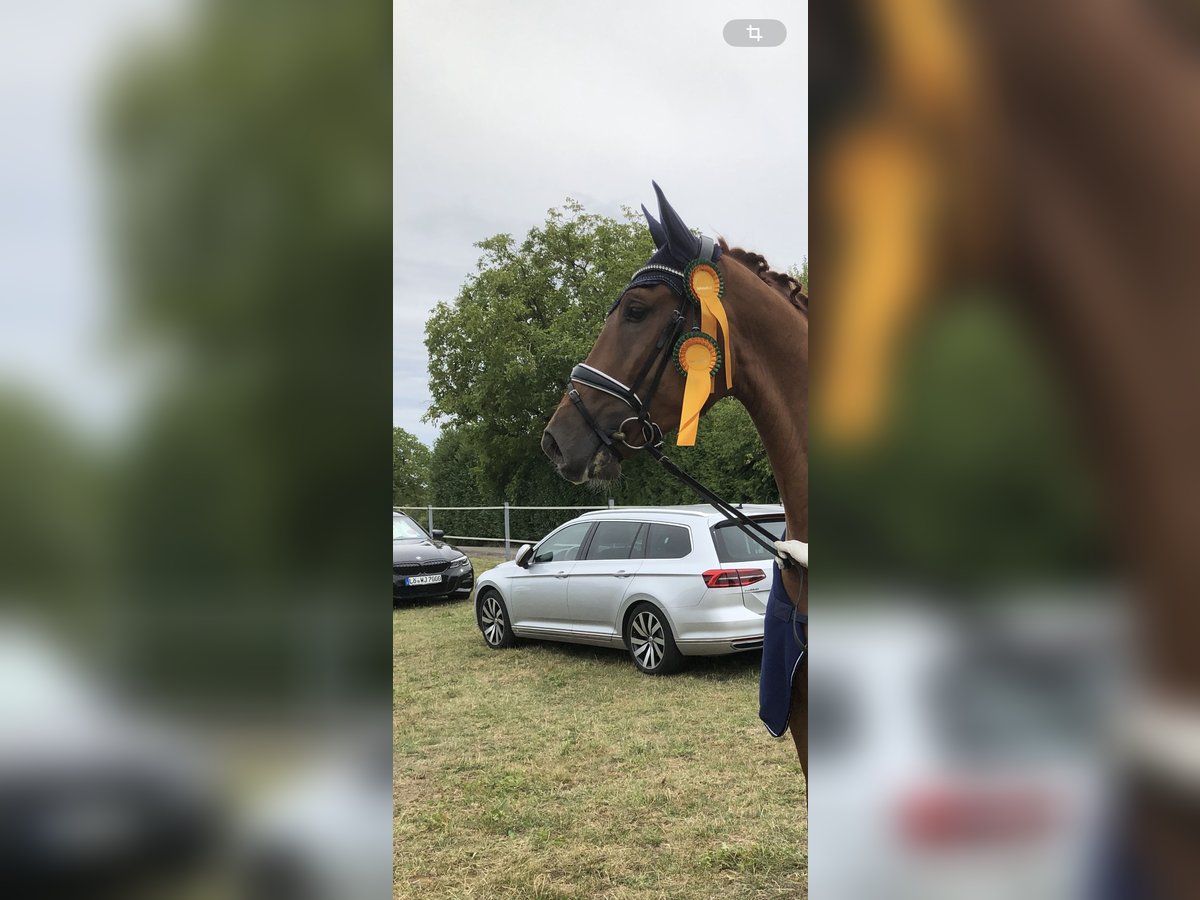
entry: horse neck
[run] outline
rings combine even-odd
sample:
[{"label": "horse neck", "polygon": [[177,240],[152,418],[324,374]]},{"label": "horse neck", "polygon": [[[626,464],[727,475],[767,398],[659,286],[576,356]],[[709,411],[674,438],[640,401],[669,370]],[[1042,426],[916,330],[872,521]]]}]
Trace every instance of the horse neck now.
[{"label": "horse neck", "polygon": [[807,327],[803,314],[772,288],[739,264],[726,270],[734,302],[726,304],[732,332],[731,347],[734,370],[732,394],[745,406],[763,442],[784,507],[789,538],[808,542],[807,371]]},{"label": "horse neck", "polygon": [[[1200,595],[1200,561],[1194,539],[1200,528],[1200,466],[1195,409],[1198,377],[1194,337],[1200,325],[1195,286],[1200,283],[1200,257],[1195,250],[1195,201],[1200,185],[1192,149],[1200,129],[1200,110],[1194,102],[1194,79],[1179,81],[1163,65],[1151,20],[1138,18],[1126,28],[1107,18],[1102,37],[1110,53],[1093,48],[1076,71],[1102,94],[1101,82],[1124,85],[1133,71],[1140,89],[1111,108],[1111,117],[1079,119],[1088,130],[1070,135],[1065,127],[1048,132],[1042,123],[1067,120],[1072,102],[1061,90],[1037,93],[1011,105],[1005,126],[1024,161],[1022,183],[1010,189],[1014,263],[1022,285],[1016,293],[1030,320],[1052,342],[1053,352],[1073,382],[1091,450],[1096,456],[1114,523],[1113,536],[1120,556],[1134,571],[1143,671],[1161,688],[1200,697],[1200,658],[1192,635],[1200,619],[1194,599]],[[1016,49],[1001,57],[1009,83],[1025,85],[1028,57]],[[1017,16],[1022,3],[993,5],[988,15]],[[1137,190],[1113,190],[1135,171]],[[1113,68],[1113,52],[1124,53],[1126,64]],[[1118,120],[1148,125],[1115,127]]]}]

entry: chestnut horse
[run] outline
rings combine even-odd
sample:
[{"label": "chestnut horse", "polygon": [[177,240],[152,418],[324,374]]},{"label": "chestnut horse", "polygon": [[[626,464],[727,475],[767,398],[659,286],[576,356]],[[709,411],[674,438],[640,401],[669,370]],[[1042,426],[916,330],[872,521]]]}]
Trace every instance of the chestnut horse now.
[{"label": "chestnut horse", "polygon": [[[677,274],[706,250],[723,279],[729,357],[721,364],[732,367],[732,387],[728,386],[724,369],[713,380],[714,389],[702,411],[724,396],[734,396],[746,407],[763,442],[785,510],[787,538],[808,543],[807,379],[808,347],[807,299],[796,280],[770,270],[761,256],[693,235],[656,185],[661,223],[645,212],[657,250],[613,306],[585,364],[591,374],[566,393],[544,431],[542,446],[562,477],[574,483],[611,480],[619,476],[622,459],[679,425],[686,381],[671,365],[659,368],[648,392],[642,386],[658,359],[672,355],[673,327],[685,307]],[[792,678],[789,725],[803,771],[807,771],[807,661],[803,657]],[[807,616],[807,580],[798,566],[781,569],[786,594],[799,613]],[[625,385],[644,392],[637,402],[645,404],[645,420],[658,426],[635,438],[629,425],[632,402],[620,398]]]}]

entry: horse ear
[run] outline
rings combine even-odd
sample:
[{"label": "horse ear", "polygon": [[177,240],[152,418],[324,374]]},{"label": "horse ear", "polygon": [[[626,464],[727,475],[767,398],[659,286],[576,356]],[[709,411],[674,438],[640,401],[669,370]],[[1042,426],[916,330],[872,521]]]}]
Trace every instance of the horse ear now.
[{"label": "horse ear", "polygon": [[666,233],[666,242],[673,256],[681,260],[691,260],[698,254],[700,245],[699,239],[693,234],[667,200],[662,190],[656,182],[652,182],[658,200],[659,214]]},{"label": "horse ear", "polygon": [[644,203],[641,208],[646,219],[650,233],[657,248],[662,248],[667,242],[667,236],[663,227],[660,223],[646,208]]}]

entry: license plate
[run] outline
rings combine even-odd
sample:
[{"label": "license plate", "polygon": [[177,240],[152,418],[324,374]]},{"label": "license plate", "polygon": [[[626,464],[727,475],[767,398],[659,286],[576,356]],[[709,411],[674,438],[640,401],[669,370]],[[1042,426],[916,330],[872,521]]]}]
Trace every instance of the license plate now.
[{"label": "license plate", "polygon": [[405,584],[411,586],[432,584],[436,584],[442,581],[442,574],[435,574],[433,575],[426,575],[410,576],[405,579]]}]

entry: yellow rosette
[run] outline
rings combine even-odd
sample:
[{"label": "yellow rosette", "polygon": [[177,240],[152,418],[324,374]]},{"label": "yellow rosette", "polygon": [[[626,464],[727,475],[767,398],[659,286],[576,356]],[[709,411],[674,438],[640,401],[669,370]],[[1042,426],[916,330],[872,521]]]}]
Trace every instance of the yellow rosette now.
[{"label": "yellow rosette", "polygon": [[694,260],[685,271],[685,283],[689,298],[699,306],[701,311],[701,331],[711,335],[720,334],[723,338],[725,354],[726,384],[728,389],[732,389],[732,369],[730,353],[730,334],[728,321],[721,299],[723,292],[723,280],[719,271],[712,263],[705,260]]},{"label": "yellow rosette", "polygon": [[713,391],[713,379],[721,364],[721,354],[715,339],[706,333],[693,331],[682,336],[674,348],[675,365],[685,377],[685,384],[679,429],[676,442],[678,446],[694,446],[696,438],[700,413],[709,396]]}]

